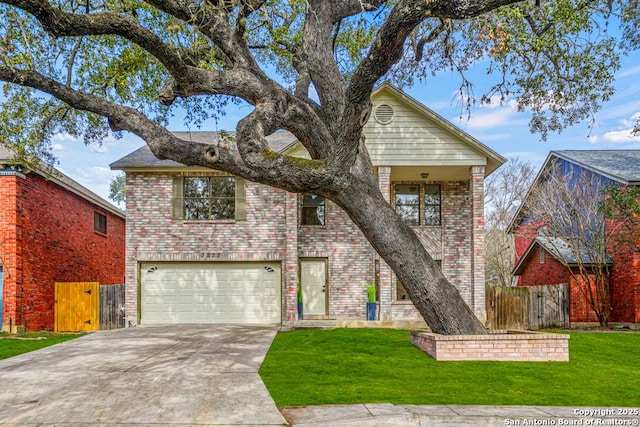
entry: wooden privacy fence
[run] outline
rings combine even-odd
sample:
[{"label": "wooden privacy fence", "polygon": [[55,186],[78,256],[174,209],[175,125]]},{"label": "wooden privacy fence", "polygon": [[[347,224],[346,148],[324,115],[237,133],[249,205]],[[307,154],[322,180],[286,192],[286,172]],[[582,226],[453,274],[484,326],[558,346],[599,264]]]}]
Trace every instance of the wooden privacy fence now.
[{"label": "wooden privacy fence", "polygon": [[125,284],[119,284],[117,285],[100,285],[100,329],[103,330],[121,328],[125,326],[124,306],[125,306]]},{"label": "wooden privacy fence", "polygon": [[526,287],[508,287],[486,286],[486,303],[487,319],[491,329],[500,329],[533,330],[556,327],[569,327],[569,301],[568,284],[557,284]]},{"label": "wooden privacy fence", "polygon": [[54,330],[60,332],[70,332],[93,331],[100,329],[111,329],[124,327],[125,322],[123,310],[124,304],[124,285],[102,285],[97,282],[55,282],[55,313]]}]

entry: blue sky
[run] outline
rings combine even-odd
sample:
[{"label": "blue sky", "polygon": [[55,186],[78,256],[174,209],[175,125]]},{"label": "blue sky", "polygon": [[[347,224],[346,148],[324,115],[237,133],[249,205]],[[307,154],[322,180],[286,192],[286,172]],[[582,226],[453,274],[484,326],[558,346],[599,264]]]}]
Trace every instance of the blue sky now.
[{"label": "blue sky", "polygon": [[[630,132],[640,113],[640,55],[623,58],[623,66],[616,76],[616,94],[598,113],[592,129],[586,121],[565,130],[560,134],[551,134],[544,143],[538,135],[531,134],[528,128],[529,114],[517,112],[515,99],[507,99],[502,105],[496,104],[474,107],[469,118],[466,112],[461,113],[456,93],[459,83],[455,75],[444,73],[406,90],[413,97],[506,158],[517,157],[540,166],[550,150],[640,149],[640,136],[633,137]],[[126,133],[122,140],[108,139],[100,146],[85,146],[81,140],[76,140],[64,135],[58,135],[54,141],[54,151],[59,161],[57,168],[81,184],[105,198],[108,197],[110,182],[119,172],[109,170],[110,164],[144,144],[143,140]],[[234,130],[236,122],[250,111],[248,106],[238,107],[233,105],[217,125],[218,130]],[[170,130],[187,130],[178,118],[169,126]],[[200,130],[216,130],[216,123],[212,121]],[[477,93],[482,92],[479,85]]]}]

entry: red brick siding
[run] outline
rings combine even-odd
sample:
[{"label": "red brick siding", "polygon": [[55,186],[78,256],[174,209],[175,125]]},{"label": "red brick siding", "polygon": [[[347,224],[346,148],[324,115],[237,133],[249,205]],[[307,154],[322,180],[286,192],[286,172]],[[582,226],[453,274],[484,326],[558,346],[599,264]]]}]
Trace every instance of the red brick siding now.
[{"label": "red brick siding", "polygon": [[598,322],[597,317],[588,302],[585,296],[586,286],[583,279],[576,275],[576,277],[569,280],[569,302],[570,322]]},{"label": "red brick siding", "polygon": [[[640,253],[635,252],[636,247],[628,243],[628,237],[617,236],[609,232],[608,252],[613,258],[613,263],[611,269],[611,281],[610,285],[612,298],[613,309],[609,322],[636,323],[640,322]],[[596,318],[582,293],[580,292],[576,281],[572,280],[569,271],[558,261],[553,259],[548,253],[542,266],[539,262],[539,246],[532,251],[522,270],[522,273],[517,281],[518,286],[530,286],[563,283],[570,283],[570,321],[575,322],[596,322]],[[514,237],[516,256],[516,264],[535,237],[540,223],[523,225],[517,229]],[[611,221],[607,221],[606,225],[609,229],[621,227]],[[640,231],[634,234],[640,237]]]},{"label": "red brick siding", "polygon": [[16,294],[16,272],[18,269],[18,260],[19,252],[17,242],[17,221],[16,202],[17,184],[18,176],[0,176],[0,223],[0,260],[3,266],[3,326],[8,326],[10,316],[15,323],[17,303],[16,299],[9,296]]},{"label": "red brick siding", "polygon": [[[531,286],[550,285],[564,283],[569,283],[570,322],[589,322],[598,321],[587,302],[576,281],[572,276],[569,270],[561,263],[538,245],[536,245],[529,254],[522,269],[522,273],[519,277],[517,286]],[[544,252],[544,262],[541,263],[540,252]]]},{"label": "red brick siding", "polygon": [[[7,303],[13,299],[16,305],[13,310],[4,310],[3,325],[7,324],[11,316],[14,324],[23,326],[28,330],[52,329],[54,322],[54,281],[89,281],[111,284],[124,282],[124,219],[94,205],[81,197],[34,173],[28,173],[24,179],[17,177],[17,202],[16,206],[17,240],[15,257],[17,262],[14,280],[16,285],[13,289],[5,287],[5,299]],[[94,232],[94,211],[107,216],[107,235]]]},{"label": "red brick siding", "polygon": [[517,228],[514,234],[515,263],[517,264],[528,248],[529,246],[537,236],[538,230],[541,224],[539,223],[529,223],[531,224],[522,225]]},{"label": "red brick siding", "polygon": [[636,323],[640,322],[640,254],[631,254],[621,255],[614,258],[614,263],[612,269],[612,277],[611,281],[613,313],[612,314],[612,321],[617,322],[631,322]]},{"label": "red brick siding", "polygon": [[[532,250],[525,262],[518,282],[518,286],[529,286],[546,285],[564,283],[568,283],[571,276],[567,268],[537,244]],[[544,263],[540,263],[540,252],[544,251]]]}]

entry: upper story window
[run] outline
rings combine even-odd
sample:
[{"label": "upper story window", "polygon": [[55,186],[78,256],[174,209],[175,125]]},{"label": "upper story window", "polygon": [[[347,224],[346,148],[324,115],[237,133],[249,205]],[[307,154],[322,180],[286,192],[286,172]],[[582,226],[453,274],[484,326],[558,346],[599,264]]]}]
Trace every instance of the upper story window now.
[{"label": "upper story window", "polygon": [[243,179],[230,176],[188,176],[174,178],[173,195],[173,217],[177,219],[192,220],[237,220],[246,219],[245,210],[245,187]]},{"label": "upper story window", "polygon": [[408,225],[418,225],[437,226],[441,224],[441,194],[440,185],[415,183],[417,184],[395,184],[395,207],[396,211],[404,220]]},{"label": "upper story window", "polygon": [[301,210],[300,223],[302,225],[316,225],[323,226],[325,225],[326,203],[325,198],[321,196],[313,194],[301,194],[300,199]]},{"label": "upper story window", "polygon": [[100,213],[96,212],[94,212],[94,231],[104,234],[108,233],[107,232],[107,217],[104,215]]},{"label": "upper story window", "polygon": [[425,184],[424,187],[424,224],[436,226],[441,224],[441,194],[439,185]]},{"label": "upper story window", "polygon": [[395,187],[395,207],[396,211],[408,225],[420,225],[420,184],[397,184]]}]

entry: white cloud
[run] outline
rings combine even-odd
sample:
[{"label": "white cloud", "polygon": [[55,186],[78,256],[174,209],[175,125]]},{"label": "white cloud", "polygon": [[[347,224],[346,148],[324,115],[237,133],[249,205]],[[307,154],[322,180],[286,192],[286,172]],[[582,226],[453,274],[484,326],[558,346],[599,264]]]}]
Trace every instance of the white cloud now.
[{"label": "white cloud", "polygon": [[75,137],[67,133],[59,133],[54,135],[53,134],[52,141],[57,142],[71,142],[78,143],[82,142],[82,139],[78,137]]},{"label": "white cloud", "polygon": [[625,130],[614,131],[608,132],[603,135],[603,140],[613,145],[620,144],[635,143],[640,142],[640,135],[633,135],[630,129],[623,129]]},{"label": "white cloud", "polygon": [[88,147],[91,152],[96,153],[105,153],[109,152],[107,144],[103,143],[104,144],[89,144]]},{"label": "white cloud", "polygon": [[637,112],[630,117],[630,118],[622,120],[622,125],[627,128],[633,128],[640,119],[640,112]]},{"label": "white cloud", "polygon": [[626,119],[622,119],[620,129],[607,132],[602,137],[605,142],[614,145],[620,144],[639,143],[640,141],[640,135],[635,135],[631,132],[640,118],[640,112],[637,112]]},{"label": "white cloud", "polygon": [[71,172],[66,174],[79,183],[107,200],[108,200],[110,183],[119,173],[118,171],[113,171],[107,167],[93,166],[94,167],[80,168],[76,168]]},{"label": "white cloud", "polygon": [[640,66],[636,66],[636,67],[629,68],[625,68],[616,74],[616,79],[619,79],[627,77],[634,76],[640,74]]},{"label": "white cloud", "polygon": [[64,145],[59,143],[55,143],[52,145],[52,149],[54,152],[58,152],[65,151],[66,149]]},{"label": "white cloud", "polygon": [[486,129],[495,129],[504,126],[509,126],[513,124],[514,117],[517,113],[517,101],[512,100],[498,107],[491,107],[490,112],[473,114],[471,116],[465,123],[464,121],[459,122],[469,129],[474,131]]}]

